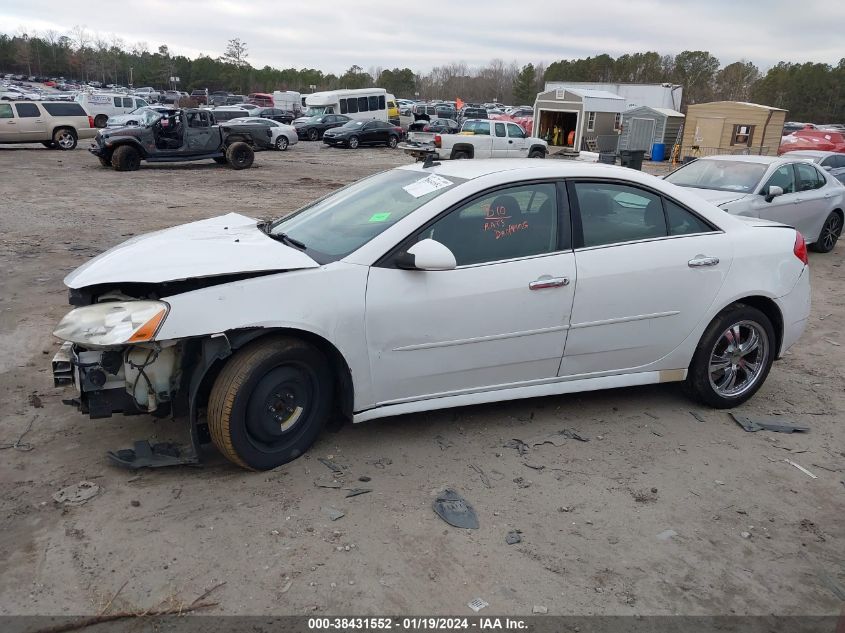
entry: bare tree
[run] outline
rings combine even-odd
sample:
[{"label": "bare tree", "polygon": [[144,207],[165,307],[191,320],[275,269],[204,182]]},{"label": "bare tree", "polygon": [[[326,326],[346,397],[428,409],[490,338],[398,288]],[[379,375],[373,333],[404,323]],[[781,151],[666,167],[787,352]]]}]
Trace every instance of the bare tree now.
[{"label": "bare tree", "polygon": [[247,57],[248,57],[247,43],[238,38],[229,39],[224,55],[222,57],[222,61],[229,63],[239,68],[243,67],[248,65]]}]

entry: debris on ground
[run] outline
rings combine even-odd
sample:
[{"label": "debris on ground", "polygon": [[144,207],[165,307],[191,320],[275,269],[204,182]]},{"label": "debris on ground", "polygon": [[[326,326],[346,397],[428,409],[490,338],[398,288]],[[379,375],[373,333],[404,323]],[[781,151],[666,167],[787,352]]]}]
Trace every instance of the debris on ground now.
[{"label": "debris on ground", "polygon": [[13,449],[23,452],[30,452],[35,447],[29,443],[22,442],[23,438],[31,431],[36,417],[32,417],[26,428],[18,437],[14,442],[0,444],[0,450]]},{"label": "debris on ground", "polygon": [[392,459],[383,457],[376,460],[372,460],[367,462],[369,464],[379,469],[385,469],[385,467],[392,464]]},{"label": "debris on ground", "polygon": [[527,480],[522,477],[518,477],[513,479],[513,482],[517,484],[519,488],[527,488],[531,486],[532,482],[529,480]]},{"label": "debris on ground", "polygon": [[436,497],[432,507],[436,514],[449,524],[455,527],[467,529],[478,529],[479,525],[477,517],[473,508],[462,496],[452,489],[446,489]]},{"label": "debris on ground", "polygon": [[43,404],[41,399],[37,392],[33,392],[29,395],[28,400],[29,404],[34,408],[43,408]]},{"label": "debris on ground", "polygon": [[129,504],[133,507],[140,507],[141,504],[139,500],[131,500]]},{"label": "debris on ground", "polygon": [[532,613],[535,614],[547,614],[548,612],[548,608],[544,606],[538,605],[534,605],[532,609]]},{"label": "debris on ground", "polygon": [[358,477],[358,481],[361,482],[369,482],[371,481],[371,477],[364,475]]},{"label": "debris on ground", "polygon": [[517,544],[521,542],[522,540],[521,534],[521,530],[512,530],[507,533],[505,541],[509,545]]},{"label": "debris on ground", "polygon": [[753,536],[752,535],[751,533],[747,531],[744,531],[740,533],[740,536],[745,539],[749,539]]},{"label": "debris on ground", "polygon": [[490,604],[480,598],[475,598],[466,604],[474,611],[477,612],[486,607]]},{"label": "debris on ground", "polygon": [[658,497],[656,487],[649,490],[644,489],[638,490],[629,490],[629,491],[633,498],[638,503],[652,503],[657,501]]},{"label": "debris on ground", "polygon": [[338,489],[342,487],[342,483],[335,479],[331,479],[319,478],[313,481],[316,487]]},{"label": "debris on ground", "polygon": [[453,446],[453,443],[441,435],[437,435],[434,439],[438,444],[441,450],[444,451]]},{"label": "debris on ground", "polygon": [[318,461],[331,470],[335,473],[342,474],[343,472],[342,468],[335,463],[329,459],[325,458],[318,458],[317,462]]},{"label": "debris on ground", "polygon": [[502,445],[506,448],[513,448],[517,450],[520,456],[524,456],[527,451],[534,446],[538,446],[549,443],[557,447],[563,446],[569,438],[570,439],[585,442],[589,441],[589,438],[585,438],[575,431],[567,429],[563,429],[556,432],[530,438],[526,440],[515,438],[509,440]]},{"label": "debris on ground", "polygon": [[55,502],[70,506],[80,506],[99,494],[100,488],[98,484],[88,481],[83,481],[57,491],[53,496]]},{"label": "debris on ground", "polygon": [[787,458],[784,461],[809,476],[813,479],[818,479],[818,477],[814,474],[802,466],[795,462]]},{"label": "debris on ground", "polygon": [[288,592],[292,586],[293,582],[294,581],[290,580],[286,582],[286,583],[280,590],[280,594],[284,594]]},{"label": "debris on ground", "polygon": [[348,493],[345,495],[347,499],[348,498],[357,496],[371,492],[374,489],[366,488],[352,488],[354,489],[349,489]]},{"label": "debris on ground", "polygon": [[747,432],[756,432],[762,430],[790,434],[794,432],[809,432],[809,427],[784,422],[775,417],[767,417],[755,418],[734,413],[730,413],[734,420]]},{"label": "debris on ground", "polygon": [[706,423],[707,421],[703,416],[698,413],[694,411],[690,410],[689,413],[699,422]]},{"label": "debris on ground", "polygon": [[678,535],[677,531],[671,529],[667,529],[660,533],[655,536],[659,540],[666,541]]},{"label": "debris on ground", "polygon": [[330,506],[321,506],[321,510],[330,520],[335,521],[345,516],[345,512],[337,509]]},{"label": "debris on ground", "polygon": [[147,440],[134,441],[132,449],[122,449],[114,451],[107,451],[107,457],[114,465],[133,470],[147,467],[154,468],[197,463],[199,459],[193,451],[183,452],[176,443],[166,442],[152,444]]},{"label": "debris on ground", "polygon": [[469,467],[474,470],[478,474],[483,485],[488,489],[492,487],[490,480],[483,469],[475,464],[469,464]]},{"label": "debris on ground", "polygon": [[545,465],[534,462],[530,462],[526,460],[522,463],[527,467],[539,471],[545,469]]}]

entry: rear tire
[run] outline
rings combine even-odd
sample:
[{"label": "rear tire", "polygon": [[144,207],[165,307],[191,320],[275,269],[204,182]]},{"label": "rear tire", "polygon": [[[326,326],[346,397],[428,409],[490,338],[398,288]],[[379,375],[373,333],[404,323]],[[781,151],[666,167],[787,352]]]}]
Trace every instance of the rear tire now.
[{"label": "rear tire", "polygon": [[277,139],[275,145],[276,150],[280,151],[284,151],[288,149],[289,142],[286,136],[280,135]]},{"label": "rear tire", "polygon": [[328,419],[332,410],[332,374],[327,360],[319,350],[299,339],[288,337],[272,337],[261,339],[241,349],[229,360],[215,380],[208,402],[208,422],[212,440],[225,457],[241,467],[252,470],[269,470],[296,459],[311,446]]},{"label": "rear tire", "polygon": [[842,232],[843,226],[843,220],[839,213],[834,211],[827,217],[816,242],[815,242],[808,247],[815,252],[823,253],[827,253],[833,250]]},{"label": "rear tire", "polygon": [[470,156],[468,152],[464,151],[456,151],[455,153],[454,151],[452,158],[453,160],[457,160],[470,159]]},{"label": "rear tire", "polygon": [[308,130],[307,135],[308,140],[313,141],[314,141],[318,140],[319,136],[319,134],[317,130],[312,128]]},{"label": "rear tire", "polygon": [[251,147],[246,142],[238,141],[231,144],[226,151],[226,158],[230,166],[236,170],[246,169],[252,166],[254,159],[254,153]]},{"label": "rear tire", "polygon": [[389,148],[394,149],[397,147],[399,140],[397,136],[391,135],[389,138],[388,142],[388,146]]},{"label": "rear tire", "polygon": [[108,120],[108,116],[103,114],[98,114],[94,119],[94,123],[95,127],[100,128],[105,128]]},{"label": "rear tire", "polygon": [[753,307],[738,303],[727,308],[714,318],[703,334],[692,360],[685,385],[689,395],[714,408],[729,408],[737,406],[751,398],[764,383],[773,363],[776,353],[777,338],[770,320],[763,312]]},{"label": "rear tire", "polygon": [[141,161],[141,157],[138,151],[130,145],[123,145],[116,148],[112,154],[111,163],[112,167],[117,171],[137,171],[140,167]]},{"label": "rear tire", "polygon": [[53,137],[53,141],[58,148],[59,149],[64,151],[76,149],[77,144],[77,136],[74,130],[70,128],[61,128],[54,131]]}]

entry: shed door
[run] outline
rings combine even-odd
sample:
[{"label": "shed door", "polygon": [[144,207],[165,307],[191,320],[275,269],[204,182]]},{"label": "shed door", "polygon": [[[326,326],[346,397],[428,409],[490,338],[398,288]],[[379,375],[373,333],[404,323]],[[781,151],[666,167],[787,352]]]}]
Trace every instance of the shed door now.
[{"label": "shed door", "polygon": [[630,150],[643,150],[649,153],[654,136],[655,127],[656,123],[654,119],[638,118],[632,118],[630,126],[628,148]]},{"label": "shed door", "polygon": [[693,144],[703,148],[719,148],[721,144],[722,133],[724,125],[724,118],[698,118],[694,135]]}]

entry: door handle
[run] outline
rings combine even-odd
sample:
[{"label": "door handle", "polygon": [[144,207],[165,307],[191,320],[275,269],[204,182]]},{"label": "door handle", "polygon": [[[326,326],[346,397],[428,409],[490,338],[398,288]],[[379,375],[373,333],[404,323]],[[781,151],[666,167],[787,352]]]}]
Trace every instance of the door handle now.
[{"label": "door handle", "polygon": [[511,140],[508,141],[509,144],[513,144],[513,141]]},{"label": "door handle", "polygon": [[696,257],[688,261],[688,266],[692,268],[714,266],[718,265],[720,261],[718,257],[709,257],[702,255],[697,255]]},{"label": "door handle", "polygon": [[529,283],[529,290],[536,290],[550,288],[563,287],[569,285],[569,279],[566,277],[560,277],[554,278],[547,276],[543,276]]}]

